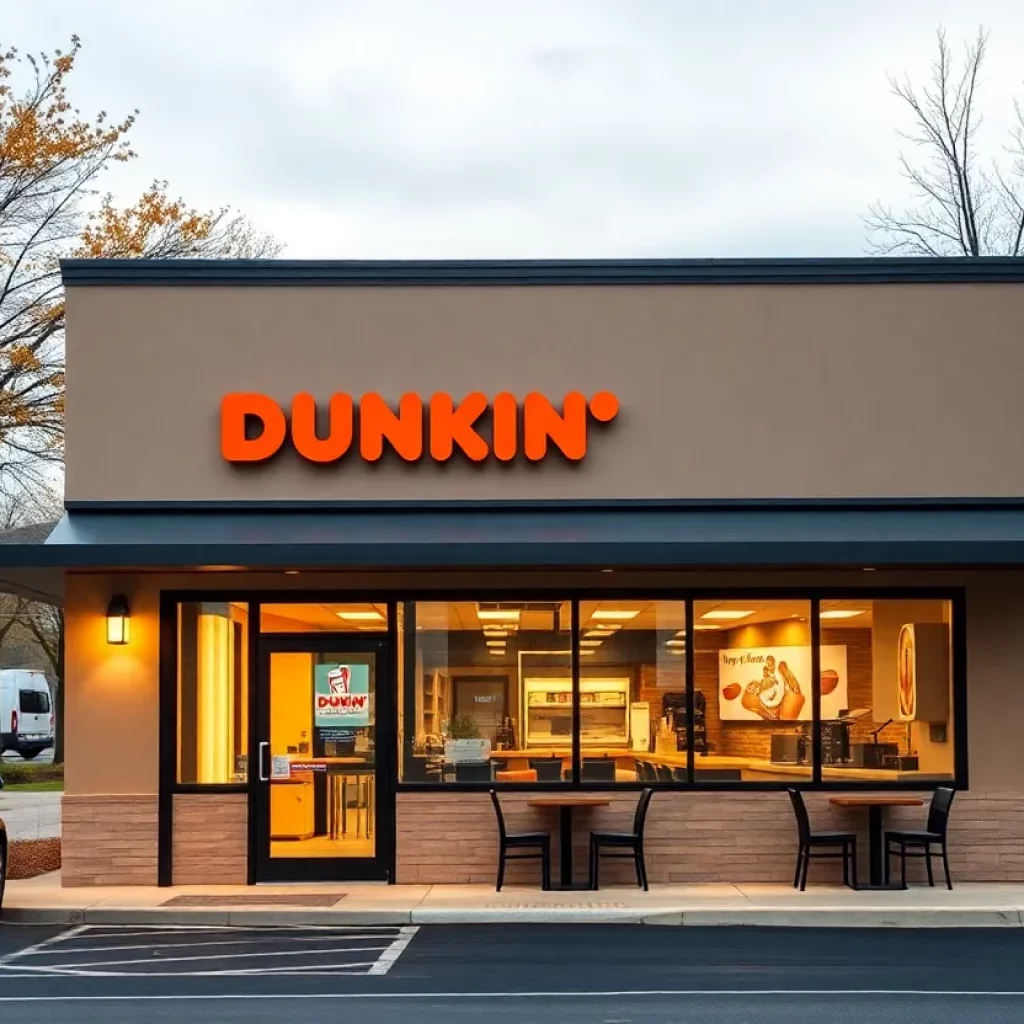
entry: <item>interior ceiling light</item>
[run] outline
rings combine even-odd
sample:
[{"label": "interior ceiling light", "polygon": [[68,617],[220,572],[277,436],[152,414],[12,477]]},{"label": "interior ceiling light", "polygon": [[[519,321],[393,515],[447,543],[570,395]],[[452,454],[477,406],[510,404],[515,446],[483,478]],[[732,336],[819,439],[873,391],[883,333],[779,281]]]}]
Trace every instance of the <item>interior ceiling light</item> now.
[{"label": "interior ceiling light", "polygon": [[666,642],[666,646],[670,648],[685,648],[686,644],[686,640],[670,640]]},{"label": "interior ceiling light", "polygon": [[718,609],[714,609],[702,615],[701,619],[724,620],[737,620],[742,619],[754,614],[754,610]]},{"label": "interior ceiling light", "polygon": [[667,651],[671,655],[681,656],[686,654],[685,649],[680,649],[671,648]]},{"label": "interior ceiling light", "polygon": [[585,639],[580,641],[580,647],[596,647],[601,645],[602,641],[600,640],[589,640]]},{"label": "interior ceiling light", "polygon": [[506,653],[504,648],[492,648],[488,651],[492,655],[501,656]]},{"label": "interior ceiling light", "polygon": [[615,635],[615,631],[611,629],[589,629],[585,631],[585,637],[606,637]]},{"label": "interior ceiling light", "polygon": [[581,649],[579,652],[580,655],[593,655],[597,653],[596,649],[592,648],[587,649]]},{"label": "interior ceiling light", "polygon": [[717,625],[707,624],[695,624],[692,628],[696,631],[706,631],[719,630],[723,627]]},{"label": "interior ceiling light", "polygon": [[488,627],[483,629],[483,635],[487,637],[504,638],[508,635],[506,631],[502,629],[497,629]]},{"label": "interior ceiling light", "polygon": [[851,610],[833,609],[820,612],[820,619],[831,619],[835,620],[848,619],[865,614],[866,609]]},{"label": "interior ceiling light", "polygon": [[375,610],[370,611],[339,611],[335,614],[340,618],[347,621],[357,622],[362,621],[366,622],[375,621],[384,621],[384,615]]},{"label": "interior ceiling light", "polygon": [[636,617],[639,613],[639,609],[632,610],[626,609],[608,609],[606,610],[598,609],[591,614],[590,619],[598,621],[627,621]]},{"label": "interior ceiling light", "polygon": [[487,647],[494,648],[506,648],[506,640],[488,640],[485,642]]},{"label": "interior ceiling light", "polygon": [[478,609],[477,613],[479,621],[494,622],[509,622],[518,623],[521,614],[519,610],[515,609]]}]

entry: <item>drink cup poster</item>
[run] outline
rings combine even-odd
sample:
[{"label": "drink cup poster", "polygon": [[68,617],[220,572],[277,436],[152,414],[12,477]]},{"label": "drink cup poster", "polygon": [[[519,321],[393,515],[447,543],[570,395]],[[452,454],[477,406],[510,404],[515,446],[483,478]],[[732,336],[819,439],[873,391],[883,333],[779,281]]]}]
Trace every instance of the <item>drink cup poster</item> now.
[{"label": "drink cup poster", "polygon": [[[729,721],[812,721],[811,648],[800,646],[780,646],[763,648],[727,649],[719,652],[719,707],[721,720]],[[848,699],[846,646],[827,645],[820,648],[821,717],[824,721],[837,718],[841,709],[849,708]]]},{"label": "drink cup poster", "polygon": [[314,725],[319,728],[357,728],[369,726],[371,721],[371,703],[369,683],[369,665],[324,664],[315,666],[314,691]]}]

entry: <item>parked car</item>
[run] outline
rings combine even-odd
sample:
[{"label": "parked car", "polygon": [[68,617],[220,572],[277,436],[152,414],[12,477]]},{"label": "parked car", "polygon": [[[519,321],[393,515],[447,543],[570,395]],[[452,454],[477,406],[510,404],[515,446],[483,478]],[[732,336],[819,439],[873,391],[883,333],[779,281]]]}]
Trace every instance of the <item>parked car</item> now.
[{"label": "parked car", "polygon": [[11,749],[30,761],[46,748],[54,746],[54,721],[49,688],[43,672],[27,669],[0,669],[0,753]]}]

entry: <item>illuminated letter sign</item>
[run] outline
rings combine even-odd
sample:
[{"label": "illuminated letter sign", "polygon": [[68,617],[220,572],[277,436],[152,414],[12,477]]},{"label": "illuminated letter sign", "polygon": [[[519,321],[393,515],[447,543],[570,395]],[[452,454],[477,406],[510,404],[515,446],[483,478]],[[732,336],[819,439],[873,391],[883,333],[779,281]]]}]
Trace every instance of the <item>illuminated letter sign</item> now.
[{"label": "illuminated letter sign", "polygon": [[491,458],[507,463],[521,455],[533,463],[545,460],[553,450],[572,461],[581,461],[587,453],[589,422],[609,423],[618,415],[619,401],[611,392],[597,392],[589,401],[581,392],[571,392],[557,405],[539,393],[529,393],[521,403],[510,393],[500,393],[490,400],[481,392],[472,392],[457,402],[451,395],[436,393],[428,401],[415,394],[401,395],[396,409],[377,393],[364,394],[358,402],[344,392],[332,395],[321,423],[325,428],[324,436],[318,435],[318,409],[313,396],[305,392],[293,397],[289,414],[271,397],[254,393],[233,393],[224,397],[221,404],[221,454],[226,461],[239,464],[263,462],[280,452],[288,439],[300,458],[318,464],[333,463],[348,455],[376,463],[389,451],[410,464],[426,459],[444,464],[457,454],[479,464]]}]

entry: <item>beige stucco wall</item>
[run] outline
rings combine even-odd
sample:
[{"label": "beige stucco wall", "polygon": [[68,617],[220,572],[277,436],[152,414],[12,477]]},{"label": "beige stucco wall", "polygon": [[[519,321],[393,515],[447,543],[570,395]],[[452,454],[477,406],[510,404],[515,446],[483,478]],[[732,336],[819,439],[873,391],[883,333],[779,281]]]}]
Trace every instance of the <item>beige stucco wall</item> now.
[{"label": "beige stucco wall", "polygon": [[[68,575],[66,586],[65,724],[66,794],[152,795],[158,793],[159,593],[152,578],[145,580],[129,576]],[[112,593],[125,593],[131,604],[130,641],[126,646],[107,645],[105,612]]]},{"label": "beige stucco wall", "polygon": [[[1024,494],[1024,462],[1017,453],[1024,426],[1018,381],[1024,376],[1024,286],[1011,284],[947,285],[344,288],[72,287],[68,290],[67,498],[73,500],[492,498],[738,498],[816,496],[1003,496]],[[394,403],[402,393],[541,392],[556,400],[572,389],[592,394],[604,388],[618,394],[622,409],[616,422],[594,430],[586,461],[573,467],[557,457],[542,465],[404,465],[394,458],[373,469],[349,457],[338,467],[313,470],[288,450],[268,465],[240,470],[220,461],[218,405],[228,391],[259,391],[287,404],[297,392],[310,391],[323,402],[334,392],[378,392]]]}]

